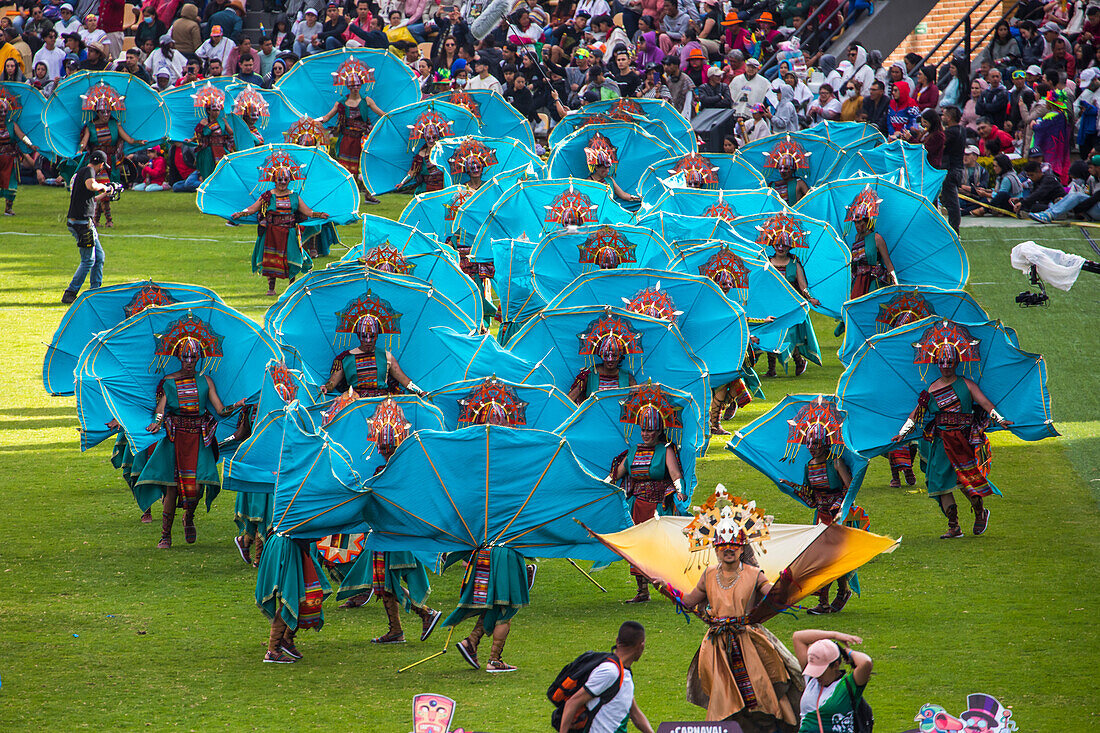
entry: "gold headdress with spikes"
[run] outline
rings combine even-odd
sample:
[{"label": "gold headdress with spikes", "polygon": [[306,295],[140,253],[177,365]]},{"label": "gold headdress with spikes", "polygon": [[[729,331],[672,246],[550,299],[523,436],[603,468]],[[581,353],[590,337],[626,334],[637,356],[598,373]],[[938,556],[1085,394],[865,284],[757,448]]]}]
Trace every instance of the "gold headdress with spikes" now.
[{"label": "gold headdress with spikes", "polygon": [[769,538],[771,518],[764,515],[763,511],[757,507],[755,501],[748,501],[737,496],[730,496],[722,484],[718,484],[714,493],[702,506],[692,507],[695,517],[683,530],[689,541],[691,552],[699,552],[726,544],[743,544],[759,543]]}]

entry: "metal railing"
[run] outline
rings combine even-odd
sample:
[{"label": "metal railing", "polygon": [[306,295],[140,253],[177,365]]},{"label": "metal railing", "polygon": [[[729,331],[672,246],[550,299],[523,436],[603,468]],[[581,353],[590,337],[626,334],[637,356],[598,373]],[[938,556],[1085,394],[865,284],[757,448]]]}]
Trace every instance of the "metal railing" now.
[{"label": "metal railing", "polygon": [[[974,47],[980,48],[986,39],[996,27],[996,23],[981,37],[976,45],[971,43],[972,28],[980,26],[992,13],[995,8],[1002,6],[1002,3],[993,3],[975,22],[971,17],[985,0],[977,0],[963,16],[937,43],[921,60],[918,66],[923,66],[927,64],[933,55],[943,47],[960,27],[964,28],[962,37],[957,40],[940,59],[938,66],[948,61],[954,54],[960,45],[964,46],[964,53],[967,59],[971,58]],[[997,22],[1010,16],[1023,0],[1016,0],[1001,16]]]}]

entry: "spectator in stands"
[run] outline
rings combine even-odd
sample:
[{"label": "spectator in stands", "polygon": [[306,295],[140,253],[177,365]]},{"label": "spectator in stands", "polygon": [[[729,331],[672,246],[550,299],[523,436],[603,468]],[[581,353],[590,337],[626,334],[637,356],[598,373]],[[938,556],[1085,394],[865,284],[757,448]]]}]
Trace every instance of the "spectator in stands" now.
[{"label": "spectator in stands", "polygon": [[167,66],[170,73],[170,81],[173,82],[182,75],[186,60],[182,53],[175,50],[174,41],[170,34],[165,34],[159,40],[159,47],[150,54],[145,62],[146,70],[152,74],[158,70],[161,65]]},{"label": "spectator in stands", "polygon": [[250,84],[259,87],[263,85],[263,77],[255,73],[256,64],[252,57],[246,56],[240,60],[238,68],[237,78],[242,82]]},{"label": "spectator in stands", "polygon": [[[691,22],[689,15],[681,10],[676,0],[664,0],[663,7],[663,18],[661,22],[661,33],[658,40],[660,47],[664,53],[669,54],[680,45]],[[600,3],[605,0],[596,0]]]},{"label": "spectator in stands", "polygon": [[1019,66],[1025,67],[1039,64],[1045,54],[1045,41],[1041,35],[1037,33],[1035,24],[1029,20],[1019,22],[1017,28],[1019,32],[1018,45],[1020,49],[1020,61]]},{"label": "spectator in stands", "polygon": [[997,126],[988,118],[982,117],[978,119],[976,127],[979,137],[978,145],[981,155],[987,155],[987,146],[990,140],[996,139],[998,142],[1002,151],[1009,152],[1013,150],[1013,142],[1012,137]]},{"label": "spectator in stands", "polygon": [[888,92],[893,97],[893,86],[899,82],[905,81],[909,86],[910,91],[913,87],[912,81],[906,74],[904,64],[895,61],[890,66],[888,70]]},{"label": "spectator in stands", "polygon": [[349,22],[344,34],[345,44],[349,48],[368,47],[365,43],[371,30],[371,21],[373,17],[368,0],[358,0],[355,5],[356,11],[356,17]]},{"label": "spectator in stands", "polygon": [[842,87],[850,82],[855,81],[859,83],[861,94],[867,94],[875,77],[875,73],[868,63],[868,55],[865,49],[857,43],[851,43],[847,51],[847,59],[852,65],[852,69],[841,78]]},{"label": "spectator in stands", "polygon": [[[64,49],[66,53],[66,65],[71,63],[77,65],[83,61],[86,57],[86,48],[84,43],[79,34],[75,32],[64,36]],[[5,46],[6,42],[0,36],[0,59],[4,58]],[[63,69],[62,77],[66,73]]]},{"label": "spectator in stands", "polygon": [[480,55],[474,56],[473,65],[475,75],[467,81],[466,89],[470,91],[479,90],[488,90],[497,92],[498,94],[502,92],[502,88],[499,81],[491,75],[488,60]]},{"label": "spectator in stands", "polygon": [[22,32],[25,39],[29,39],[35,46],[31,52],[36,52],[41,44],[41,40],[46,32],[52,30],[53,26],[53,22],[44,16],[42,5],[36,2],[30,7],[30,16],[23,25]]},{"label": "spectator in stands", "polygon": [[794,103],[794,90],[787,82],[780,81],[776,88],[777,94],[777,102],[775,108],[770,117],[770,132],[775,133],[783,133],[794,132],[799,129],[799,122],[797,110]]},{"label": "spectator in stands", "polygon": [[270,72],[275,60],[278,58],[278,51],[276,50],[270,37],[265,36],[260,39],[260,48],[256,54],[258,60],[257,71],[261,76],[266,77]]},{"label": "spectator in stands", "polygon": [[1019,65],[1022,55],[1020,44],[1011,32],[1011,28],[1008,22],[1002,19],[995,24],[992,40],[976,58],[979,65],[984,61],[988,62],[991,67],[998,67],[1004,74],[1011,68]]},{"label": "spectator in stands", "polygon": [[992,194],[989,171],[984,166],[977,164],[979,151],[976,145],[967,145],[964,150],[959,192],[969,198],[977,200],[979,204],[964,201],[960,205],[963,214],[970,214],[981,207],[981,203],[989,203]]},{"label": "spectator in stands", "polygon": [[33,67],[33,77],[27,81],[31,86],[39,90],[47,99],[52,93],[58,81],[49,77],[49,71],[44,61],[37,61]]},{"label": "spectator in stands", "polygon": [[708,66],[706,54],[699,47],[690,49],[682,49],[682,52],[686,54],[687,61],[684,70],[687,75],[696,87],[701,86],[707,82],[706,75]]},{"label": "spectator in stands", "polygon": [[287,61],[282,58],[277,58],[272,65],[271,71],[264,77],[262,87],[266,89],[271,89],[282,75],[285,74],[287,67]]},{"label": "spectator in stands", "polygon": [[138,24],[133,35],[136,46],[140,47],[143,43],[145,39],[151,39],[155,42],[168,31],[164,24],[156,17],[155,10],[152,6],[146,6],[142,11],[141,21]]},{"label": "spectator in stands", "polygon": [[977,106],[981,98],[982,94],[988,86],[984,79],[976,78],[971,81],[970,88],[970,98],[967,100],[962,109],[962,124],[968,129],[976,132],[977,128],[977,121],[980,116],[977,110]]},{"label": "spectator in stands", "polygon": [[671,103],[671,95],[661,73],[662,67],[658,64],[654,63],[647,68],[644,73],[642,82],[635,94],[640,98],[655,99],[660,99]]},{"label": "spectator in stands", "polygon": [[[1010,209],[1012,200],[1022,196],[1024,189],[1019,174],[1015,171],[1011,161],[1006,154],[1000,154],[994,157],[994,173],[997,177],[996,186],[989,201],[989,207],[1003,209]],[[971,215],[982,216],[987,212],[987,208],[979,206],[970,211]]]},{"label": "spectator in stands", "polygon": [[185,67],[184,73],[175,81],[174,86],[182,86],[186,84],[201,80],[204,78],[202,74],[202,63],[197,59],[189,59]]},{"label": "spectator in stands", "polygon": [[712,66],[707,69],[707,83],[695,88],[694,98],[701,109],[710,109],[714,108],[731,109],[733,104],[729,88],[722,81],[722,70]]},{"label": "spectator in stands", "polygon": [[227,61],[237,46],[234,41],[226,38],[221,25],[213,25],[210,29],[210,34],[208,39],[202,43],[196,51],[196,56],[208,62],[216,58],[225,70],[232,72],[232,68]]},{"label": "spectator in stands", "polygon": [[[0,82],[25,82],[26,78],[21,68],[14,58],[10,56],[4,59],[2,67],[0,67]],[[8,28],[4,33],[15,33],[14,28]]]},{"label": "spectator in stands", "polygon": [[883,82],[876,79],[871,85],[869,94],[864,99],[861,114],[857,117],[857,121],[865,122],[876,126],[885,137],[889,133],[888,122],[889,101],[885,94],[885,86]]},{"label": "spectator in stands", "polygon": [[83,24],[78,31],[82,39],[86,44],[90,42],[102,42],[106,37],[106,32],[100,29],[98,25],[98,17],[94,14],[88,14],[85,18]]},{"label": "spectator in stands", "polygon": [[966,101],[966,91],[969,87],[968,64],[965,58],[960,55],[954,55],[948,65],[948,74],[942,87],[939,102],[940,107],[953,106],[962,107]]},{"label": "spectator in stands", "polygon": [[1097,139],[1098,126],[1097,121],[1100,108],[1100,68],[1091,67],[1083,70],[1080,77],[1079,93],[1073,104],[1074,108],[1077,130],[1076,142],[1081,159],[1086,160],[1090,158]]},{"label": "spectator in stands", "polygon": [[1065,73],[1070,79],[1076,76],[1076,61],[1068,46],[1068,43],[1064,36],[1058,36],[1051,45],[1050,53],[1045,56],[1040,67],[1045,72],[1055,70]]},{"label": "spectator in stands", "polygon": [[240,74],[240,69],[239,64],[246,58],[250,58],[253,62],[253,69],[259,68],[260,60],[259,55],[252,47],[251,40],[248,36],[244,36],[236,47],[231,50],[223,64],[224,68],[228,70],[230,74]]},{"label": "spectator in stands", "polygon": [[841,112],[841,102],[835,97],[833,88],[828,84],[822,84],[819,88],[818,99],[810,104],[808,109],[811,125],[826,120],[839,120]]},{"label": "spectator in stands", "polygon": [[[81,70],[90,71],[102,71],[107,70],[108,66],[109,53],[103,43],[93,41],[87,43],[88,56],[80,66]],[[9,32],[14,32],[14,29],[9,29]]]},{"label": "spectator in stands", "polygon": [[940,89],[935,85],[936,73],[936,68],[930,65],[925,65],[918,70],[916,79],[917,83],[917,92],[914,100],[921,111],[938,108],[940,100]]},{"label": "spectator in stands", "polygon": [[521,74],[516,74],[510,87],[505,91],[504,98],[526,119],[533,124],[537,124],[538,118],[532,92],[527,86],[527,78]]},{"label": "spectator in stands", "polygon": [[[730,93],[733,100],[735,113],[741,116],[747,116],[752,106],[763,102],[770,88],[770,83],[767,78],[760,74],[760,62],[754,58],[749,58],[746,62],[745,69],[743,73],[733,78],[730,84]],[[838,115],[839,113],[839,103],[836,104]]]},{"label": "spectator in stands", "polygon": [[634,97],[637,89],[641,82],[641,77],[632,67],[629,53],[624,49],[616,52],[614,56],[614,65],[610,74],[611,78],[619,87],[620,96],[627,97]]},{"label": "spectator in stands", "polygon": [[173,21],[170,31],[170,35],[174,40],[176,48],[180,53],[187,55],[194,55],[203,42],[200,26],[198,21],[199,17],[197,6],[192,3],[185,3],[180,10],[180,16]]},{"label": "spectator in stands", "polygon": [[208,78],[214,78],[224,76],[224,69],[220,60],[214,58],[206,62],[205,71],[204,75]]},{"label": "spectator in stands", "polygon": [[[0,69],[10,59],[14,61],[21,75],[26,76],[22,73],[25,67],[25,63],[20,52],[11,41],[11,38],[18,36],[13,27],[9,26],[0,35]],[[15,36],[9,36],[8,31],[12,32]]]},{"label": "spectator in stands", "polygon": [[664,58],[664,54],[657,42],[655,32],[650,30],[643,31],[639,30],[635,37],[635,60],[636,68],[640,70],[646,69],[655,64],[660,66]]},{"label": "spectator in stands", "polygon": [[909,132],[918,128],[920,115],[919,110],[910,96],[908,83],[904,81],[899,81],[893,84],[888,114],[889,139],[906,138]]},{"label": "spectator in stands", "polygon": [[328,50],[334,50],[343,46],[345,33],[347,29],[347,21],[344,17],[339,2],[335,0],[330,0],[326,8],[326,16],[321,31],[311,42],[310,53],[316,53]]},{"label": "spectator in stands", "polygon": [[943,158],[945,139],[945,135],[942,122],[939,113],[933,109],[927,109],[922,112],[919,119],[920,131],[910,131],[908,138],[911,142],[921,143],[925,148],[928,161],[933,168],[944,169]]},{"label": "spectator in stands", "polygon": [[1065,190],[1055,174],[1042,171],[1042,164],[1037,160],[1029,160],[1024,166],[1024,174],[1031,183],[1031,191],[1024,196],[1011,199],[1010,203],[1013,210],[1018,213],[1025,212],[1042,211],[1046,209],[1056,200],[1065,194]]},{"label": "spectator in stands", "polygon": [[618,86],[606,77],[602,66],[594,66],[589,69],[588,82],[581,90],[579,95],[584,103],[612,99],[620,97]]},{"label": "spectator in stands", "polygon": [[794,91],[794,95],[793,102],[800,115],[804,114],[810,103],[814,97],[807,84],[792,71],[786,71],[783,75],[783,81],[789,85]]},{"label": "spectator in stands", "polygon": [[[209,16],[209,24],[212,36],[214,26],[219,26],[228,40],[235,44],[239,42],[243,36],[244,0],[230,0],[229,5]],[[222,61],[225,66],[225,58],[223,57]]]},{"label": "spectator in stands", "polygon": [[58,33],[59,39],[70,33],[78,33],[81,27],[80,21],[74,15],[74,10],[72,5],[66,2],[59,6],[58,12],[60,17],[54,24],[54,28]]},{"label": "spectator in stands", "polygon": [[687,75],[682,72],[679,58],[673,54],[665,57],[663,61],[664,81],[670,95],[670,100],[674,108],[678,110],[684,110],[688,94],[693,92],[695,85]]},{"label": "spectator in stands", "polygon": [[43,36],[43,46],[33,55],[32,67],[42,62],[47,66],[48,79],[55,80],[62,76],[63,64],[66,53],[64,49],[57,46],[58,35],[55,29],[51,28]]},{"label": "spectator in stands", "polygon": [[151,84],[152,80],[148,72],[140,60],[140,50],[134,47],[126,51],[125,56],[123,61],[116,65],[116,70],[121,72],[128,73],[140,79],[146,83]]},{"label": "spectator in stands", "polygon": [[105,36],[101,42],[106,48],[105,62],[116,58],[122,54],[124,37],[124,14],[128,6],[123,0],[99,0],[99,6],[98,26]]}]

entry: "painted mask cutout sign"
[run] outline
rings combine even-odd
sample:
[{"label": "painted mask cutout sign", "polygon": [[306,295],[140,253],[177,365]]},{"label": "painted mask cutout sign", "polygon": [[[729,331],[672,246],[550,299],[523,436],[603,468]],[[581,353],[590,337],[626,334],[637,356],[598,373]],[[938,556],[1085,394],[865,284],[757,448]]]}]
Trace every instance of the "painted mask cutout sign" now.
[{"label": "painted mask cutout sign", "polygon": [[980,693],[968,694],[966,710],[955,716],[951,715],[941,706],[929,703],[922,706],[914,719],[919,726],[904,733],[1012,733],[1018,730],[1016,722],[1012,719],[1013,711],[991,695]]},{"label": "painted mask cutout sign", "polygon": [[454,715],[455,701],[445,696],[429,693],[422,693],[414,696],[413,701],[413,733],[464,733],[461,729],[449,730]]}]

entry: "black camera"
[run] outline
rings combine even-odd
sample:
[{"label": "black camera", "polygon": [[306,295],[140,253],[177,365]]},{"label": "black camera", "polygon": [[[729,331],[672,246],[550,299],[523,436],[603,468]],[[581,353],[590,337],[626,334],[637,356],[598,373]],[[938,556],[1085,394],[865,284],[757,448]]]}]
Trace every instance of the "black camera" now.
[{"label": "black camera", "polygon": [[1039,292],[1035,293],[1028,291],[1021,292],[1016,296],[1015,301],[1022,308],[1030,307],[1047,306],[1049,298],[1045,290],[1045,285],[1039,277],[1036,265],[1032,265],[1030,269],[1029,280],[1032,285],[1038,286]]}]

